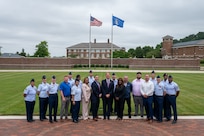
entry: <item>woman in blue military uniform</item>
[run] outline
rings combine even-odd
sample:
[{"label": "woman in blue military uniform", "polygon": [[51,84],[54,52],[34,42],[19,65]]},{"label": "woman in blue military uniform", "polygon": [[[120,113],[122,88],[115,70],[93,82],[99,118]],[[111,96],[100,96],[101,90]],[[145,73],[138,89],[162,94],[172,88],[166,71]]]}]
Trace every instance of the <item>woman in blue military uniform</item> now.
[{"label": "woman in blue military uniform", "polygon": [[27,122],[31,122],[35,121],[33,119],[33,115],[35,103],[36,95],[37,88],[35,86],[35,81],[36,80],[32,79],[31,78],[30,85],[25,88],[23,96],[24,96],[25,103],[26,109]]}]

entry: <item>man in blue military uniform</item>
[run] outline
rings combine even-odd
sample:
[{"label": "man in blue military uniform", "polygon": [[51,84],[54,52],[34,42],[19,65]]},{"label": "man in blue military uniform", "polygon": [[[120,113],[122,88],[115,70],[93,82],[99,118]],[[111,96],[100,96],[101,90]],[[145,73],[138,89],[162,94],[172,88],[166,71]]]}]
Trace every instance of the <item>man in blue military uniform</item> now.
[{"label": "man in blue military uniform", "polygon": [[177,82],[176,84],[173,80],[173,78],[170,74],[168,78],[168,82],[165,86],[166,93],[167,99],[166,106],[167,104],[167,121],[170,121],[171,117],[171,112],[170,114],[171,110],[170,112],[171,107],[172,107],[174,115],[174,121],[173,119],[172,124],[175,124],[177,121],[177,111],[176,102],[176,98],[178,97],[180,90],[177,84]]},{"label": "man in blue military uniform", "polygon": [[39,96],[39,100],[40,116],[40,121],[44,121],[42,120],[47,119],[46,117],[46,113],[48,105],[48,95],[47,93],[49,89],[49,85],[46,80],[46,76],[44,74],[42,77],[42,83],[38,86],[38,90],[37,92]]},{"label": "man in blue military uniform", "polygon": [[166,92],[165,91],[163,82],[161,82],[161,80],[160,76],[157,76],[157,83],[156,81],[154,91],[155,97],[155,106],[158,107],[154,110],[156,110],[155,113],[156,113],[155,116],[157,120],[159,123],[162,122],[162,117],[163,119],[162,115],[163,103],[164,96]]},{"label": "man in blue military uniform", "polygon": [[57,114],[58,102],[58,88],[59,86],[56,82],[56,77],[54,76],[52,76],[52,81],[49,87],[48,96],[49,94],[49,122],[52,123],[53,123],[52,118],[52,110],[54,110],[54,121],[57,122],[57,117],[56,119]]}]

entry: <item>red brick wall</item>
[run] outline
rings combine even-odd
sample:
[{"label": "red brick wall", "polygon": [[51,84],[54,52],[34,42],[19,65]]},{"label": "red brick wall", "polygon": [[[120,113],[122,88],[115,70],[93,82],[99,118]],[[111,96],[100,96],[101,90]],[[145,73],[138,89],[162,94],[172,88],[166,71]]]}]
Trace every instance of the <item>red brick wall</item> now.
[{"label": "red brick wall", "polygon": [[173,48],[173,57],[186,58],[204,58],[204,48],[202,47],[196,46],[192,46],[194,47],[186,47],[180,48],[176,49],[178,48]]},{"label": "red brick wall", "polygon": [[[76,64],[84,64],[88,65],[90,60],[86,59],[82,59],[62,58],[0,58],[0,69],[21,69],[32,68],[45,69],[65,69],[73,67]],[[159,59],[127,59],[129,58],[125,59],[115,58],[117,59],[113,59],[113,65],[127,65],[131,68],[184,68],[199,69],[200,67],[200,60],[198,59],[171,59],[167,60]],[[91,59],[91,64],[97,64],[102,65],[100,64],[106,65],[110,65],[111,61],[110,59]]]}]

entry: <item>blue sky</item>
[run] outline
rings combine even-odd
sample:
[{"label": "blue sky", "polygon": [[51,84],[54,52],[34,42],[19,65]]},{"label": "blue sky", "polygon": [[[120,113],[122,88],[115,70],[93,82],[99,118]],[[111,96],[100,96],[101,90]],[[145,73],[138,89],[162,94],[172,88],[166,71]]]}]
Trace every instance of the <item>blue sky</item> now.
[{"label": "blue sky", "polygon": [[66,47],[83,42],[89,42],[89,24],[90,14],[104,23],[101,27],[91,27],[92,33],[91,41],[95,39],[99,42],[107,42],[107,38],[111,39],[111,20],[112,14],[124,20],[124,28],[120,28],[114,25],[113,32],[113,43],[119,46],[128,48],[135,48],[138,46],[143,46],[147,45],[154,46],[162,41],[162,37],[166,35],[170,35],[177,39],[182,38],[191,34],[195,34],[200,31],[204,31],[204,7],[203,9],[204,1],[202,0],[153,0],[105,0],[101,1],[97,0],[37,0],[0,0],[0,43],[2,53],[14,53],[18,51],[21,52],[22,48],[24,48],[26,53],[32,55],[35,51],[35,46],[44,40],[48,42],[49,50],[52,56],[66,56]]}]

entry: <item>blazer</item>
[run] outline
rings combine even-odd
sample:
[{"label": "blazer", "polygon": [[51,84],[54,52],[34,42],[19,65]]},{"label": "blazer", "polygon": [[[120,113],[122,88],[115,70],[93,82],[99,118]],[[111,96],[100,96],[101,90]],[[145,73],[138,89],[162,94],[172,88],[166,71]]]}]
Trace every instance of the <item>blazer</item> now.
[{"label": "blazer", "polygon": [[99,94],[101,94],[101,88],[100,84],[98,88],[98,86],[95,80],[91,85],[92,91],[91,95],[91,99],[94,103],[95,102],[99,100]]},{"label": "blazer", "polygon": [[115,97],[119,97],[119,99],[121,99],[125,98],[125,90],[126,92],[125,87],[124,85],[120,86],[117,85],[115,89],[115,94],[114,92]]},{"label": "blazer", "polygon": [[82,99],[85,99],[85,101],[89,101],[91,94],[91,87],[89,87],[89,85],[83,83],[82,86]]},{"label": "blazer", "polygon": [[102,92],[102,97],[105,98],[106,94],[108,94],[113,95],[114,85],[114,83],[111,79],[110,81],[109,88],[107,85],[106,79],[102,80],[101,90]]}]

